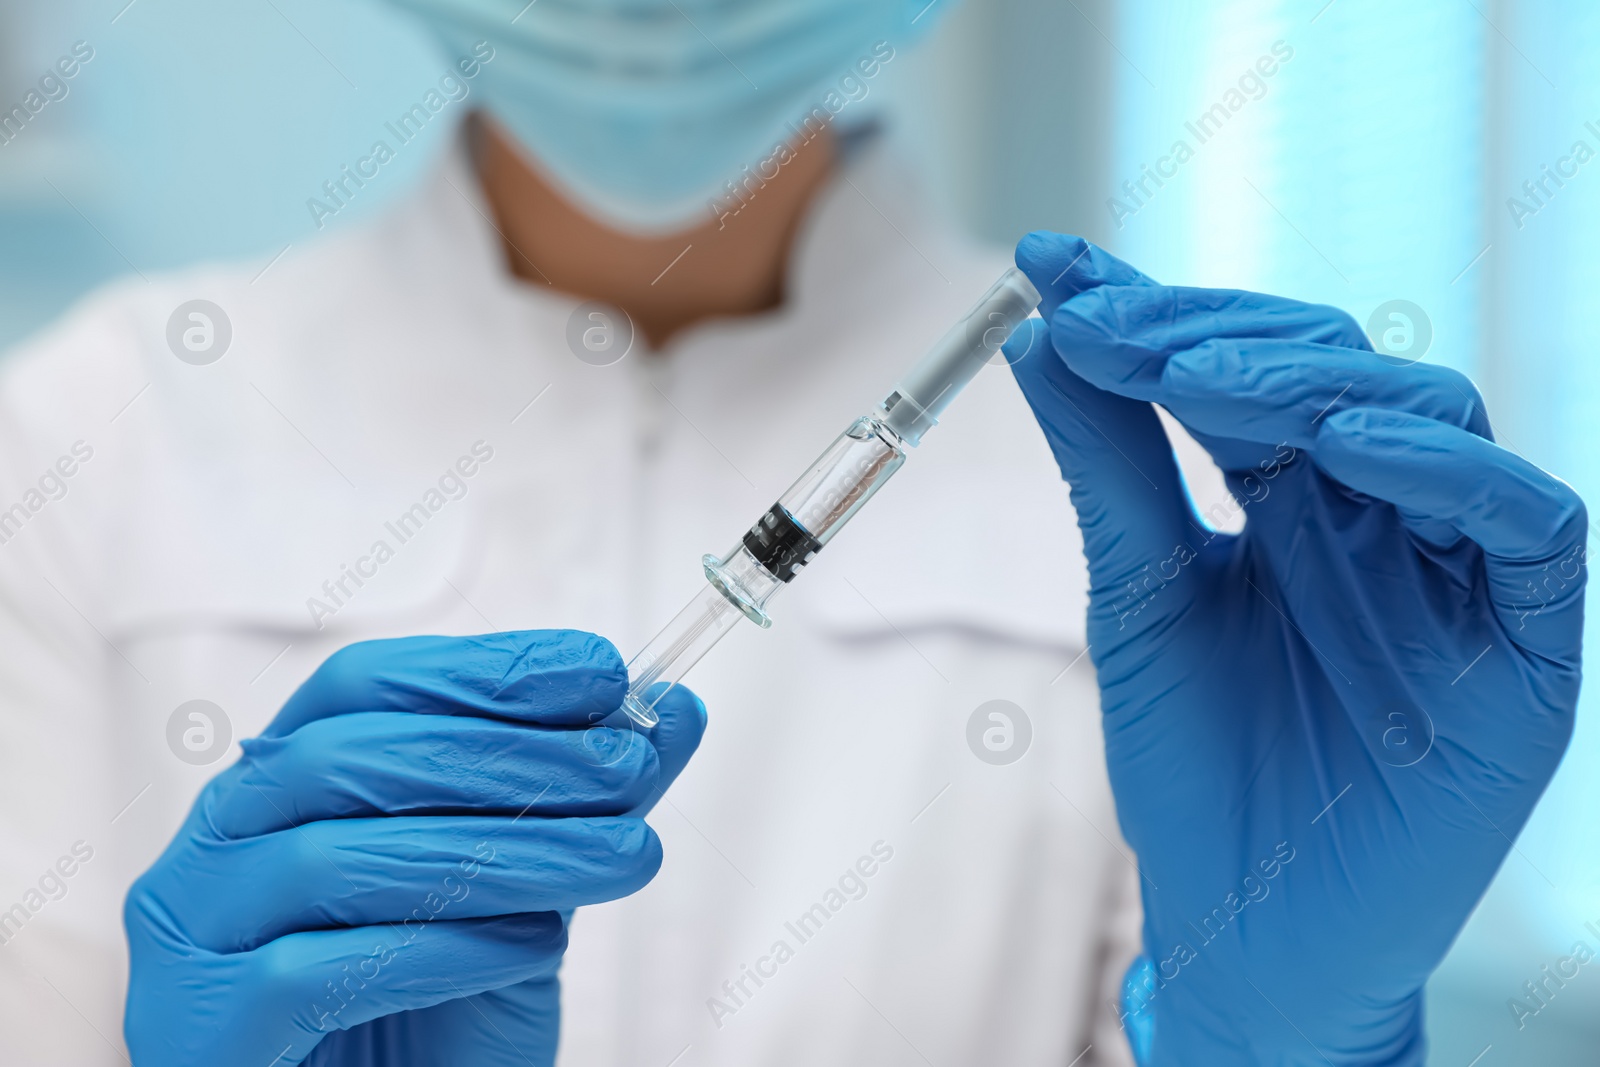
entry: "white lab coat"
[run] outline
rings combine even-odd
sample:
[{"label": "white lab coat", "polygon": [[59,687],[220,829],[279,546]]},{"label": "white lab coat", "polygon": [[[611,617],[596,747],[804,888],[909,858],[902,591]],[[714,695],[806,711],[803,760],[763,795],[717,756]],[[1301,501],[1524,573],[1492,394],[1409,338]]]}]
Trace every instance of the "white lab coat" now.
[{"label": "white lab coat", "polygon": [[[630,654],[699,588],[701,553],[725,551],[836,433],[868,408],[1005,266],[1004,254],[963,246],[924,222],[902,174],[874,148],[823,193],[799,237],[785,307],[770,314],[697,326],[656,357],[637,351],[607,368],[577,360],[565,340],[575,299],[512,278],[459,152],[427,186],[375,221],[265,262],[123,281],[91,298],[0,366],[0,509],[23,505],[0,558],[0,913],[20,902],[27,916],[0,947],[0,1060],[9,1065],[117,1063],[126,962],[119,908],[128,884],[167,843],[201,785],[227,763],[190,767],[168,750],[167,722],[179,703],[206,698],[226,710],[236,751],[330,652],[356,639],[564,626],[601,632]],[[1066,489],[1008,370],[988,367],[886,489],[772,606],[776,626],[733,633],[689,678],[710,707],[710,727],[697,757],[651,818],[666,847],[661,874],[636,897],[579,912],[564,970],[564,1065],[1103,1064],[1127,1061],[1109,1004],[1136,939],[1135,879],[1106,784],[1092,665],[1082,654],[1085,573]],[[1032,721],[1032,748],[1012,766],[987,765],[967,747],[968,716],[995,697],[1016,702]],[[180,362],[165,340],[172,310],[194,297],[215,301],[232,321],[231,348],[210,366]],[[479,441],[494,456],[403,545],[386,528]],[[396,555],[320,621],[307,605],[381,539]],[[72,849],[92,851],[55,894],[31,892]],[[876,854],[864,895],[830,894],[848,868]],[[803,942],[792,925],[815,904],[837,905]]]}]

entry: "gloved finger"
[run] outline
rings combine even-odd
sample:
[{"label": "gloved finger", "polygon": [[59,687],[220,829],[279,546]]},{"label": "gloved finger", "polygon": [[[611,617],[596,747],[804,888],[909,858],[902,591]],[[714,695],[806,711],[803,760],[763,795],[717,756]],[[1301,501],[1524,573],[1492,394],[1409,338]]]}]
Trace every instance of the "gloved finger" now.
[{"label": "gloved finger", "polygon": [[1572,489],[1515,454],[1465,430],[1407,413],[1353,408],[1323,421],[1313,453],[1315,464],[1348,487],[1452,525],[1483,549],[1491,603],[1508,637],[1524,650],[1577,668],[1580,650],[1588,520],[1584,504]]},{"label": "gloved finger", "polygon": [[[211,1027],[174,1027],[167,1036],[172,1045],[163,1049],[133,1049],[140,1063],[236,1063],[241,1049],[256,1053],[248,1062],[283,1065],[302,1063],[324,1037],[394,1013],[415,1010],[523,982],[555,977],[567,944],[566,928],[557,914],[546,912],[482,919],[438,919],[416,930],[385,926],[322,930],[291,934],[222,960],[214,987],[242,997],[243,1011],[227,1011],[228,1031],[224,1036]],[[227,1054],[219,1056],[218,1043],[225,1039]],[[208,989],[195,991],[197,996],[215,995]]]},{"label": "gloved finger", "polygon": [[1015,261],[1041,294],[1039,313],[1047,324],[1062,303],[1082,292],[1103,285],[1126,286],[1156,286],[1156,282],[1130,265],[1080,237],[1045,231],[1035,231],[1022,238],[1015,251]]},{"label": "gloved finger", "polygon": [[560,984],[556,976],[538,978],[391,1015],[325,1040],[307,1062],[312,1067],[349,1067],[353,1064],[374,1065],[389,1063],[391,1049],[403,1047],[428,1051],[408,1061],[409,1067],[453,1067],[458,1064],[476,1067],[525,1067],[555,1063],[560,1034]]},{"label": "gloved finger", "polygon": [[681,773],[697,749],[706,728],[707,718],[704,703],[688,688],[678,685],[662,696],[654,707],[661,720],[653,727],[640,730],[650,741],[659,761],[659,774],[648,796],[632,814],[641,817],[650,810]]},{"label": "gloved finger", "polygon": [[1155,401],[1168,357],[1217,338],[1251,338],[1289,340],[1370,351],[1370,345],[1352,318],[1338,309],[1245,291],[1137,285],[1133,286],[1104,286],[1086,291],[1063,303],[1050,318],[1052,341],[1072,370],[1097,387],[1136,399]]},{"label": "gloved finger", "polygon": [[286,736],[243,740],[243,757],[208,786],[200,801],[210,825],[220,837],[244,839],[326,819],[358,817],[460,813],[515,816],[623,815],[653,794],[660,768],[655,748],[634,732],[597,725],[584,730],[552,729],[463,716],[423,716],[394,712],[366,712],[315,720]]},{"label": "gloved finger", "polygon": [[653,785],[629,815],[642,818],[651,811],[687,764],[698,747],[706,726],[706,710],[703,703],[691,690],[680,684],[672,687],[659,697],[654,707],[660,719],[654,727],[642,728],[623,712],[619,711],[606,718],[601,724],[646,740],[659,761],[660,771]]},{"label": "gloved finger", "polygon": [[455,637],[423,636],[361,642],[335,652],[289,699],[262,736],[281,737],[314,720],[354,712],[390,711],[439,715],[471,715],[553,725],[585,725],[619,708],[627,683],[622,659],[610,642],[594,634],[568,630],[538,630]]},{"label": "gloved finger", "polygon": [[635,892],[652,878],[661,864],[661,843],[641,819],[622,817],[540,819],[436,816],[328,820],[245,840],[196,841],[134,885],[129,901],[158,901],[192,943],[215,952],[241,952],[291,932],[329,927],[425,922],[441,915],[460,918],[559,910],[615,899]]},{"label": "gloved finger", "polygon": [[[1091,603],[1115,605],[1130,599],[1124,592],[1152,568],[1169,559],[1189,535],[1193,519],[1171,447],[1151,405],[1099,390],[1072,372],[1040,335],[1047,329],[1041,321],[1030,318],[1021,325],[1005,346],[1014,374],[1045,435],[1070,490],[1082,534],[1093,590]],[[1036,353],[1025,359],[1010,360],[1013,351],[1027,351],[1033,345]],[[1176,594],[1165,601],[1176,610],[1184,601]],[[1097,647],[1097,656],[1111,650]]]},{"label": "gloved finger", "polygon": [[1297,341],[1254,339],[1213,339],[1171,356],[1147,398],[1162,405],[1185,426],[1198,433],[1268,444],[1288,443],[1298,449],[1311,449],[1324,419],[1349,408],[1376,408],[1401,411],[1453,425],[1492,440],[1482,398],[1469,378],[1449,368],[1424,362],[1398,367],[1370,352]]}]

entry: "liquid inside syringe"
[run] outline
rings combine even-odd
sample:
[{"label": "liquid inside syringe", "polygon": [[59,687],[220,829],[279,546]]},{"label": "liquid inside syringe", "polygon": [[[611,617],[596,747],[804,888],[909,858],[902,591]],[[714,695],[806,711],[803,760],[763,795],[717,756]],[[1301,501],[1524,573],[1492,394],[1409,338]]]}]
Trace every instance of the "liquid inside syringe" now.
[{"label": "liquid inside syringe", "polygon": [[1007,271],[970,311],[902,379],[874,411],[856,420],[758,520],[727,555],[702,558],[708,585],[628,663],[629,686],[622,708],[635,722],[648,727],[659,721],[654,706],[742,617],[766,628],[772,624],[765,607],[890,478],[946,408],[1038,304],[1040,295],[1024,274],[1014,268]]}]

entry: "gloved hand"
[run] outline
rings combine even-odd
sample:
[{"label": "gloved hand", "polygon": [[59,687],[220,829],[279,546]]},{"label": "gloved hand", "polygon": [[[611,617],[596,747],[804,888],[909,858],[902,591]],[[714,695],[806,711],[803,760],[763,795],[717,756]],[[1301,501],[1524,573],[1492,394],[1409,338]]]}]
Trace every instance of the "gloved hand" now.
[{"label": "gloved hand", "polygon": [[[1131,972],[1133,1000],[1154,1023],[1146,1065],[1422,1065],[1422,988],[1486,888],[1558,764],[1569,738],[1578,691],[1587,514],[1571,488],[1494,443],[1480,396],[1465,376],[1432,364],[1401,365],[1373,353],[1354,321],[1335,309],[1245,292],[1164,287],[1080,239],[1038,232],[1020,243],[1016,260],[1044,295],[1042,316],[1007,345],[1019,381],[1071,486],[1091,574],[1088,636],[1100,684],[1108,763],[1122,830],[1139,857],[1144,910],[1144,963]],[[1162,405],[1212,453],[1246,516],[1241,536],[1216,535],[1194,514],[1152,404]]]},{"label": "gloved hand", "polygon": [[125,1029],[135,1067],[316,1064],[325,1067],[551,1064],[560,1021],[557,970],[567,939],[562,911],[632,893],[653,878],[661,859],[660,843],[641,817],[687,762],[705,726],[700,701],[680,687],[657,704],[662,721],[648,733],[636,733],[616,711],[627,685],[622,661],[609,641],[578,631],[533,631],[464,638],[420,637],[359,643],[336,653],[293,695],[261,738],[243,742],[244,756],[206,786],[171,846],[131,889],[124,912],[132,963]]}]

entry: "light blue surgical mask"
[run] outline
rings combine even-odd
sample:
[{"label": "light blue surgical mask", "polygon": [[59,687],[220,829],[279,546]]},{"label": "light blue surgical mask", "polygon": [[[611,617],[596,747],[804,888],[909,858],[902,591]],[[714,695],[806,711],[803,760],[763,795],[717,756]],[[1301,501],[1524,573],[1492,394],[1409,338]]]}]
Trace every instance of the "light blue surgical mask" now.
[{"label": "light blue surgical mask", "polygon": [[858,112],[883,68],[950,0],[692,0],[391,0],[422,17],[453,56],[471,57],[478,42],[488,41],[494,57],[482,65],[473,85],[490,114],[536,158],[562,190],[600,219],[624,228],[657,232],[700,225],[745,169],[772,171],[775,147],[805,138],[808,114],[813,129],[854,108]]}]

